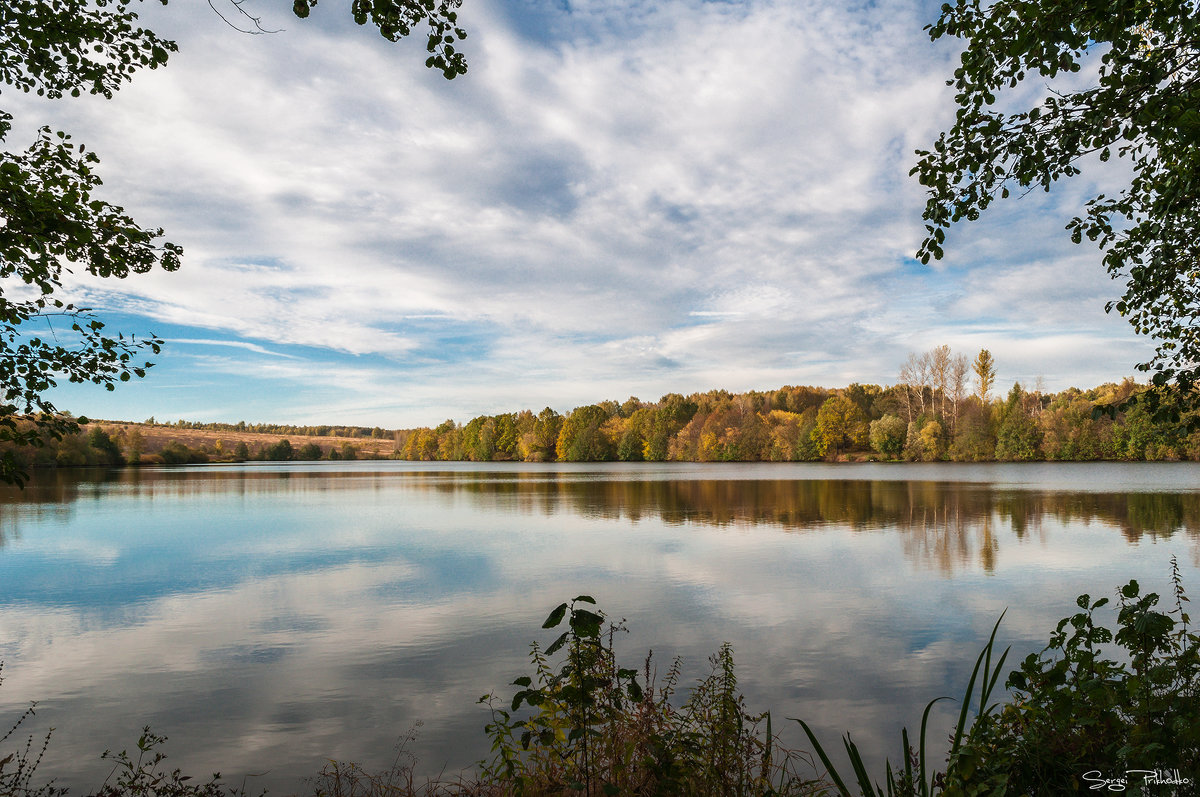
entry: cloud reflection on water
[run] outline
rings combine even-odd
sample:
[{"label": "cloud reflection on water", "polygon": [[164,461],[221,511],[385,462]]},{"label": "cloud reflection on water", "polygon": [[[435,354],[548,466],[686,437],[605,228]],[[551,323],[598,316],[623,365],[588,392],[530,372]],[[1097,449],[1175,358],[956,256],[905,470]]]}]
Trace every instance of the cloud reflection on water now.
[{"label": "cloud reflection on water", "polygon": [[[1107,591],[1130,577],[1163,583],[1169,554],[1194,555],[1200,530],[1200,493],[1164,490],[1153,480],[1115,492],[1050,489],[976,483],[852,478],[807,480],[786,469],[739,471],[733,479],[713,470],[496,468],[477,471],[361,463],[346,472],[299,466],[45,474],[23,494],[8,493],[0,504],[0,656],[7,662],[0,717],[35,697],[45,723],[59,727],[45,765],[66,784],[93,785],[106,771],[95,758],[104,746],[131,745],[143,723],[171,737],[171,764],[200,773],[216,767],[231,775],[270,769],[262,784],[285,793],[332,756],[385,765],[395,739],[419,718],[425,722],[416,746],[427,772],[467,765],[487,751],[476,697],[526,672],[525,655],[547,610],[566,597],[588,591],[631,628],[621,647],[634,665],[652,647],[664,667],[675,654],[686,657],[688,678],[703,674],[705,657],[726,640],[733,642],[751,706],[804,717],[831,739],[847,728],[874,755],[894,754],[899,724],[916,722],[930,697],[960,691],[980,644],[1002,609],[1009,608],[1001,636],[1021,654],[1037,648],[1080,591]],[[948,725],[953,708],[939,706],[935,722]]]}]

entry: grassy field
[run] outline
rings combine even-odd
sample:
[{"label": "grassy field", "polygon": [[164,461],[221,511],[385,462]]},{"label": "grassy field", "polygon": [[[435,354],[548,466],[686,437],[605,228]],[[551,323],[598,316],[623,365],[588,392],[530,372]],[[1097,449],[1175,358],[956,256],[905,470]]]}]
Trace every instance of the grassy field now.
[{"label": "grassy field", "polygon": [[340,449],[346,444],[351,444],[362,458],[387,458],[393,454],[395,446],[393,438],[351,437],[291,435],[236,431],[178,428],[172,425],[135,423],[116,421],[96,421],[84,428],[85,433],[98,426],[114,439],[121,437],[129,439],[136,430],[143,439],[143,454],[149,456],[156,454],[174,440],[191,448],[217,453],[233,451],[239,443],[245,443],[251,454],[286,438],[296,448],[311,442],[320,446],[327,457],[330,448]]}]

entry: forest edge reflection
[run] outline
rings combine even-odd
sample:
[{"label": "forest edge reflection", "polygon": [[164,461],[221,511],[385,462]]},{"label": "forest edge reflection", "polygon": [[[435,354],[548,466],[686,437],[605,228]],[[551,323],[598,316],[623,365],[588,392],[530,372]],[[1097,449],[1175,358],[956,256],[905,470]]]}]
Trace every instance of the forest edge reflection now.
[{"label": "forest edge reflection", "polygon": [[669,525],[695,524],[709,526],[768,525],[795,533],[837,526],[858,532],[888,530],[902,533],[905,557],[948,574],[975,561],[988,573],[994,569],[1002,535],[1010,532],[1017,540],[1046,535],[1048,521],[1057,526],[1097,523],[1117,530],[1130,545],[1185,535],[1194,546],[1200,539],[1200,491],[1103,491],[992,485],[988,482],[845,478],[703,478],[703,471],[676,478],[670,473],[615,472],[615,477],[592,470],[355,470],[200,467],[183,469],[89,469],[49,471],[23,490],[0,489],[0,547],[20,533],[21,511],[69,511],[72,503],[117,491],[145,496],[214,493],[250,495],[276,492],[284,479],[290,492],[348,489],[405,489],[450,496],[467,496],[480,508],[548,516],[563,511],[582,517],[634,522],[657,520]]}]

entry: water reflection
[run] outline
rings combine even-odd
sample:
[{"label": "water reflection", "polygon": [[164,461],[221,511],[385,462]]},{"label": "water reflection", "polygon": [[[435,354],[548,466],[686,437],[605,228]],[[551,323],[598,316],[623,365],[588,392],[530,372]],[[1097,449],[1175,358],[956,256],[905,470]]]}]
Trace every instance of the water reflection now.
[{"label": "water reflection", "polygon": [[247,501],[284,491],[294,497],[337,491],[426,491],[450,501],[466,500],[481,511],[550,516],[562,513],[619,522],[660,521],[669,525],[770,526],[797,533],[837,526],[859,532],[886,530],[903,534],[904,555],[913,563],[950,575],[961,568],[977,565],[989,573],[995,569],[1003,538],[1046,540],[1051,529],[1096,524],[1117,530],[1130,545],[1182,535],[1194,543],[1200,538],[1200,492],[1127,491],[1111,492],[1002,488],[986,483],[852,479],[792,479],[664,478],[654,472],[609,478],[602,472],[492,471],[332,471],[325,469],[209,469],[75,470],[44,473],[22,493],[11,488],[0,490],[0,547],[21,534],[21,525],[65,522],[76,502],[123,495],[146,501],[212,498]]},{"label": "water reflection", "polygon": [[[391,762],[393,741],[418,719],[425,722],[417,752],[430,772],[467,765],[487,752],[476,697],[526,672],[525,654],[547,609],[580,591],[598,595],[604,607],[630,621],[625,651],[686,657],[691,679],[723,640],[733,642],[751,707],[803,716],[831,740],[847,728],[871,755],[893,754],[900,724],[914,724],[931,696],[960,693],[981,641],[1006,607],[1001,644],[1013,644],[1015,660],[1037,647],[1080,592],[1100,593],[1132,577],[1160,586],[1169,556],[1196,550],[1200,517],[1197,471],[1077,469],[1051,489],[1029,469],[956,470],[971,482],[935,469],[643,468],[465,468],[347,465],[42,473],[25,491],[0,495],[0,658],[7,662],[0,698],[0,721],[34,698],[45,723],[58,727],[46,764],[67,785],[93,788],[106,771],[95,757],[105,747],[129,745],[147,721],[172,738],[171,764],[196,772],[273,772],[259,784],[289,794],[328,757],[354,758],[374,767]],[[951,724],[954,707],[940,703],[933,723]],[[1119,490],[1094,488],[1125,473]],[[1162,489],[1172,478],[1194,489]],[[1200,590],[1194,567],[1185,582]]]}]

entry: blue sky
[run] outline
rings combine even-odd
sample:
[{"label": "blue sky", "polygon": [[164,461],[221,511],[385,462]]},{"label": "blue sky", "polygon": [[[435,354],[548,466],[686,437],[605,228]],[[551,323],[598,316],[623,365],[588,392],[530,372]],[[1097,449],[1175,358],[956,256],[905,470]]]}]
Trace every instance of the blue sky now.
[{"label": "blue sky", "polygon": [[184,269],[115,281],[76,277],[69,290],[120,330],[161,335],[168,343],[148,378],[115,391],[69,385],[53,394],[61,408],[99,418],[366,424],[400,428],[548,404],[560,410],[599,400],[711,389],[770,389],[785,384],[893,383],[905,355],[944,343],[969,356],[985,346],[996,356],[1000,388],[1043,376],[1045,387],[1090,386],[1132,374],[1151,346],[1102,308],[1120,289],[1105,276],[1096,250],[1071,245],[1062,227],[1082,202],[1121,174],[1087,173],[1055,189],[997,205],[982,221],[951,231],[945,262],[926,268],[911,260],[921,238],[923,195],[907,170],[954,115],[946,80],[957,59],[952,43],[931,44],[921,28],[936,16],[936,2],[700,2],[696,0],[465,0],[469,73],[449,83],[425,67],[422,37],[396,45],[352,23],[341,3],[322,3],[305,23],[291,17],[287,3],[246,1],[278,34],[251,37],[234,32],[203,2],[145,3],[142,19],[181,47],[165,69],[141,74],[111,101],[4,97],[20,124],[8,140],[15,146],[46,122],[69,131],[99,153],[107,197],[185,248]]}]

